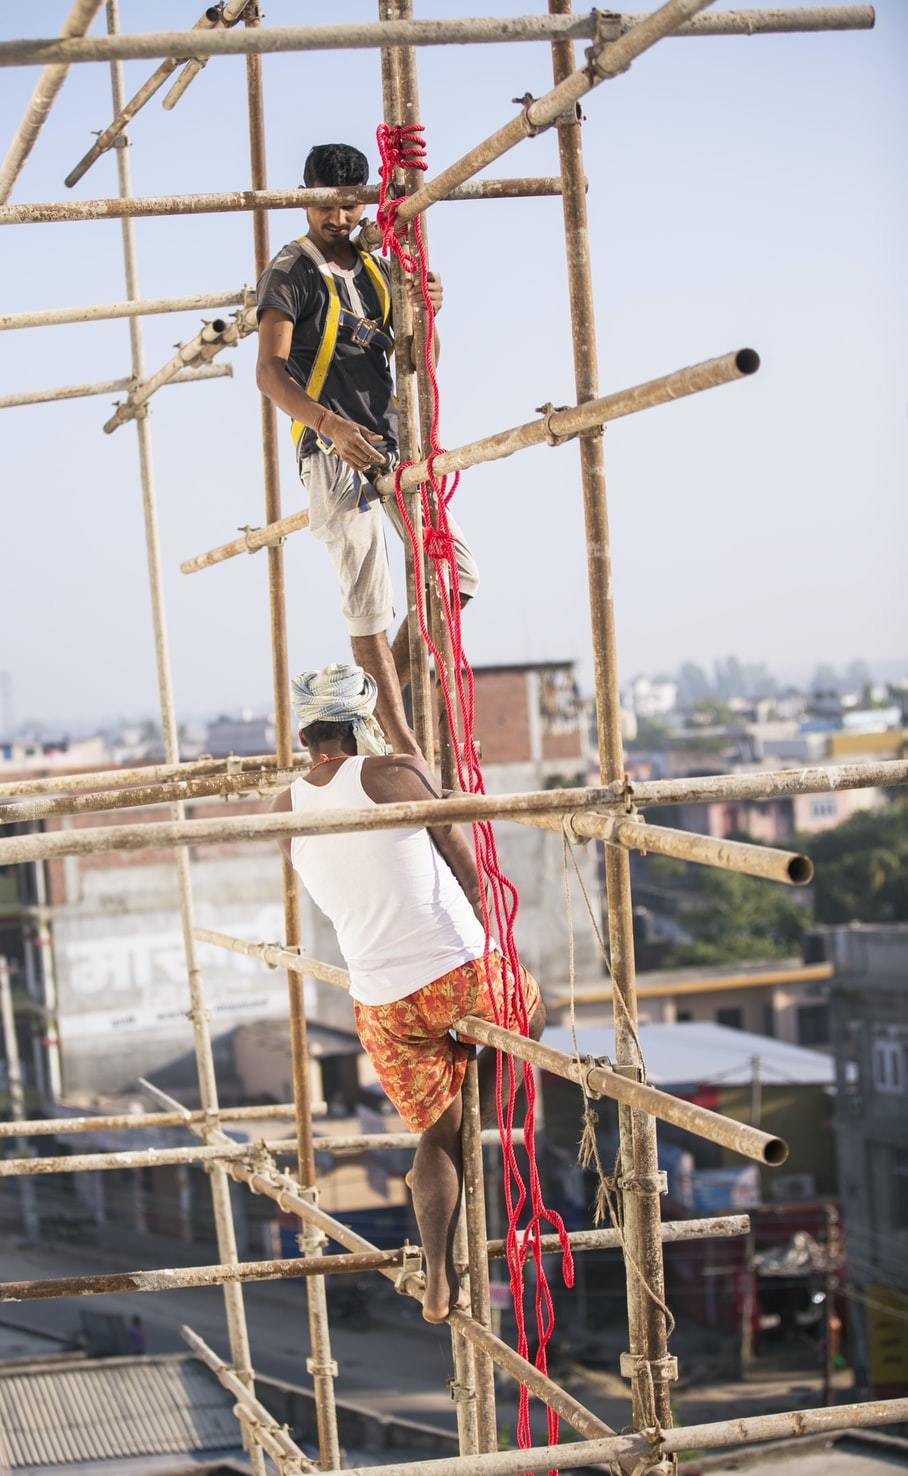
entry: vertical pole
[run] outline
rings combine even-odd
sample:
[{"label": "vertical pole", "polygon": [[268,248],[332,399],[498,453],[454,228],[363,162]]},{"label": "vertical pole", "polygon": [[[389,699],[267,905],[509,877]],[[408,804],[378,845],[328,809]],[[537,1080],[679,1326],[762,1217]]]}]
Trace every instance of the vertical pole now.
[{"label": "vertical pole", "polygon": [[[421,122],[416,47],[397,48],[394,74],[396,89],[394,122],[409,126]],[[411,343],[417,393],[419,432],[423,449],[427,451],[431,422],[431,389],[425,362],[427,324],[424,309],[419,305],[414,313]],[[446,669],[449,688],[454,691],[452,652],[450,634],[445,624],[442,601],[434,565],[425,559],[425,578],[432,635]],[[452,745],[457,742],[457,734],[450,733],[444,711],[440,705],[438,725],[439,751],[442,787],[449,790],[457,787],[456,767]],[[382,0],[384,17],[410,21],[413,17],[413,0]],[[421,184],[420,170],[404,171],[403,187],[408,194]],[[423,243],[428,252],[428,221],[424,215],[421,225]]]},{"label": "vertical pole", "polygon": [[[407,288],[407,278],[396,257],[391,257],[393,319],[395,340],[395,375],[398,403],[400,452],[403,461],[418,459],[421,443],[415,372],[414,315]],[[434,751],[432,706],[433,698],[428,653],[420,631],[417,589],[412,552],[405,542],[408,646],[414,733],[428,763],[433,764]],[[381,53],[381,72],[384,121],[390,125],[403,122],[400,107],[400,48],[382,48]],[[406,494],[408,510],[418,536],[422,534],[422,513],[419,489]],[[396,19],[396,0],[379,0],[379,20]]]},{"label": "vertical pole", "polygon": [[762,1064],[760,1055],[754,1055],[751,1059],[751,1125],[759,1128],[762,1118]]},{"label": "vertical pole", "polygon": [[839,1215],[835,1205],[827,1204],[824,1208],[826,1223],[825,1248],[826,1254],[823,1352],[823,1388],[822,1401],[824,1405],[832,1404],[836,1345],[836,1332],[838,1328],[838,1320],[835,1308],[835,1300],[838,1283],[839,1237],[838,1233]]},{"label": "vertical pole", "polygon": [[[15,1020],[13,1009],[9,966],[7,957],[0,955],[0,1029],[4,1043],[11,1119],[15,1121],[24,1121],[27,1115]],[[41,1231],[33,1180],[27,1174],[19,1180],[24,1232],[31,1239],[36,1239]],[[31,1156],[31,1150],[25,1139],[16,1139],[14,1149],[20,1156]]]},{"label": "vertical pole", "polygon": [[[480,1449],[479,1441],[475,1359],[479,1352],[452,1327],[451,1333],[454,1373],[452,1391],[455,1402],[458,1431],[459,1451],[461,1455],[476,1455]],[[453,1247],[453,1259],[463,1286],[470,1287],[470,1263],[465,1201],[462,1195]]]},{"label": "vertical pole", "polygon": [[[648,1294],[630,1267],[627,1280],[634,1425],[639,1428],[654,1416],[665,1429],[672,1425],[667,1379],[667,1317],[654,1297],[664,1302],[664,1272],[660,1231],[659,1181],[655,1121],[644,1113],[619,1110],[623,1210],[628,1246],[653,1295]],[[579,437],[586,536],[600,764],[603,784],[624,779],[624,768],[610,548],[602,431],[593,431]],[[598,365],[580,117],[571,117],[558,125],[566,250],[577,403],[593,399],[598,395]],[[616,999],[615,1022],[617,1068],[638,1079],[643,1068],[636,1037],[637,1007],[629,862],[628,852],[612,845],[605,848],[611,970]],[[552,42],[554,78],[557,84],[574,68],[574,49],[571,41]],[[550,14],[570,14],[570,0],[549,0]]]},{"label": "vertical pole", "polygon": [[[463,1166],[463,1189],[465,1206],[472,1317],[481,1325],[491,1329],[491,1309],[487,1247],[488,1234],[486,1220],[477,1057],[474,1049],[468,1064],[463,1090],[462,1148]],[[498,1450],[494,1372],[492,1359],[477,1347],[474,1351],[478,1448],[480,1454]]]},{"label": "vertical pole", "polygon": [[[151,438],[147,406],[136,417],[144,523],[164,751],[167,764],[179,763],[179,747],[164,599]],[[187,848],[175,850],[175,865],[191,1006],[189,1016],[192,1025],[201,1104],[213,1125],[217,1124],[218,1098],[209,1022],[194,936],[195,919]],[[224,1286],[225,1312],[232,1360],[238,1376],[252,1390],[253,1377],[242,1287],[238,1282]],[[220,1261],[233,1264],[238,1260],[230,1197],[230,1180],[222,1167],[213,1165],[209,1176]],[[139,291],[134,222],[125,216],[121,223],[127,298],[139,299]],[[129,324],[133,376],[140,382],[146,375],[141,318],[132,317]],[[116,148],[119,193],[122,199],[132,195],[131,170],[125,134]],[[121,62],[110,63],[114,114],[119,114],[124,104],[123,68]],[[247,1447],[254,1476],[265,1476],[262,1451],[251,1441]],[[107,28],[112,35],[119,30],[119,0],[107,0]],[[173,820],[186,818],[183,804],[172,805]]]},{"label": "vertical pole", "polygon": [[[306,1366],[313,1379],[321,1463],[325,1470],[341,1466],[334,1389],[337,1366],[331,1356],[325,1278],[308,1278],[306,1288],[311,1354]],[[288,660],[283,547],[279,544],[267,549],[274,703],[276,760],[279,768],[291,767],[293,746]],[[299,1183],[315,1198],[315,1162],[312,1141],[311,1089],[303,975],[288,971],[291,1052],[296,1122]],[[248,112],[252,189],[267,189],[267,174],[261,56],[250,54],[246,59]],[[275,407],[262,395],[261,412],[266,522],[281,518],[281,495]],[[286,948],[297,948],[302,941],[301,918],[297,878],[289,859],[283,856],[283,884]],[[266,211],[254,211],[253,220],[256,274],[261,276],[270,258],[268,217]],[[301,1237],[305,1254],[320,1254],[324,1237],[304,1224]],[[245,14],[246,26],[260,25],[259,5],[253,0]]]}]

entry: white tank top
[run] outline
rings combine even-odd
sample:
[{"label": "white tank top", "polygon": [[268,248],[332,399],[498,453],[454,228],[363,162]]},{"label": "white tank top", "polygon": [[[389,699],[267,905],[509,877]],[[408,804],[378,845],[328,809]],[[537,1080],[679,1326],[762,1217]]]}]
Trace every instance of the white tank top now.
[{"label": "white tank top", "polygon": [[[378,1005],[400,1000],[459,966],[483,955],[485,948],[484,932],[462,889],[424,827],[330,835],[294,836],[291,845],[291,861],[311,898],[332,923],[351,977],[350,996],[364,1004]],[[318,787],[299,777],[291,787],[292,808],[295,812],[317,813],[349,807],[378,807],[362,787],[363,756],[347,757],[327,784]]]}]

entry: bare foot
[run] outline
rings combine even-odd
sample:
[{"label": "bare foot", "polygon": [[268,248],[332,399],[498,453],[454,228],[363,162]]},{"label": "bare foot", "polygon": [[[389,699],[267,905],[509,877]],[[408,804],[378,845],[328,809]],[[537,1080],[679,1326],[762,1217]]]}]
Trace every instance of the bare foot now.
[{"label": "bare foot", "polygon": [[404,1181],[407,1188],[412,1194],[413,1188],[413,1170],[412,1168],[404,1175]]},{"label": "bare foot", "polygon": [[445,1284],[436,1295],[434,1291],[430,1294],[428,1283],[422,1306],[423,1319],[432,1324],[440,1324],[445,1322],[454,1310],[470,1311],[470,1297],[465,1288],[461,1288],[453,1300],[450,1289]]}]

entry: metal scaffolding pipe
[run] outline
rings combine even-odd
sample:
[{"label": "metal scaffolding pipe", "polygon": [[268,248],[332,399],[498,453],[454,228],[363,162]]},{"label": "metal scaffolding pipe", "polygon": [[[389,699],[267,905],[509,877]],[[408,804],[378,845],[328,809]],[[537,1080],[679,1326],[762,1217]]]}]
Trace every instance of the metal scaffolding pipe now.
[{"label": "metal scaffolding pipe", "polygon": [[[165,111],[172,111],[188,89],[194,79],[207,64],[209,58],[192,58],[185,63],[183,71],[171,87],[161,103]],[[235,25],[254,0],[226,0],[222,8],[217,14],[216,27],[223,28]],[[205,14],[210,15],[210,11]]]},{"label": "metal scaffolding pipe", "polygon": [[[0,1282],[0,1304],[130,1292],[157,1292],[219,1285],[229,1281],[257,1282],[305,1278],[315,1275],[360,1275],[366,1271],[400,1267],[412,1246],[395,1249],[284,1259],[147,1270],[5,1282]],[[670,1244],[713,1238],[730,1238],[748,1234],[750,1226],[749,1216],[743,1215],[662,1223],[663,1243]],[[569,1239],[573,1252],[608,1251],[622,1248],[617,1230],[597,1230],[570,1232]],[[542,1237],[543,1253],[557,1255],[562,1251],[560,1236],[553,1234]],[[487,1257],[504,1258],[505,1241],[488,1241]]]},{"label": "metal scaffolding pipe", "polygon": [[[0,203],[6,201],[37,139],[68,73],[69,64],[46,65],[39,78],[24,115],[0,167]],[[101,5],[101,0],[75,0],[61,32],[63,38],[82,37],[94,19]]]},{"label": "metal scaffolding pipe", "polygon": [[599,839],[609,844],[650,854],[658,854],[770,880],[789,885],[806,885],[813,877],[813,864],[806,855],[776,848],[735,841],[648,824],[644,821],[605,814],[580,814],[566,818],[548,817],[518,818],[522,823],[555,831],[569,830],[575,840]]},{"label": "metal scaffolding pipe", "polygon": [[219,318],[205,324],[193,339],[179,347],[176,353],[155,373],[131,389],[126,400],[117,405],[115,412],[103,426],[105,433],[109,434],[128,421],[134,419],[151,396],[160,388],[171,382],[197,361],[208,362],[226,347],[235,347],[241,339],[257,329],[256,308],[252,306],[239,311],[229,323]]},{"label": "metal scaffolding pipe", "polygon": [[[113,122],[99,134],[94,144],[66,177],[64,183],[69,188],[73,187],[88,171],[96,161],[116,143],[134,117],[158,91],[164,83],[187,59],[181,56],[167,58],[115,115]],[[211,30],[223,24],[232,24],[244,8],[246,0],[228,0],[222,16],[214,7],[209,7],[194,25],[192,31]]]},{"label": "metal scaffolding pipe", "polygon": [[196,940],[242,955],[260,959],[271,968],[279,968],[299,974],[309,976],[345,989],[349,988],[349,974],[345,969],[325,963],[300,953],[298,946],[288,947],[278,944],[254,943],[212,930],[196,928],[194,934]]},{"label": "metal scaffolding pipe", "polygon": [[[242,757],[234,755],[217,758],[207,756],[174,764],[148,764],[131,767],[44,775],[34,778],[22,778],[0,782],[0,800],[36,795],[90,792],[132,787],[137,784],[149,785],[219,775],[225,776],[250,775],[253,780],[274,770],[276,763],[274,754]],[[309,764],[308,756],[297,752],[293,756],[293,767],[298,770],[305,770]]]},{"label": "metal scaffolding pipe", "polygon": [[[106,37],[64,42],[56,38],[16,40],[0,43],[0,66],[32,65],[54,60],[70,64],[109,60],[115,57],[125,60],[157,59],[178,51],[184,56],[209,56],[384,47],[484,44],[594,38],[597,32],[595,12],[569,18],[532,16],[427,20],[378,24],[366,22],[325,26],[269,27],[256,34],[182,31],[119,36],[115,47]],[[679,37],[744,35],[871,29],[875,19],[872,5],[851,5],[762,9],[724,12],[706,17],[697,16],[680,25],[673,34]],[[616,38],[646,21],[647,14],[607,15]]]},{"label": "metal scaffolding pipe", "polygon": [[[205,1122],[206,1114],[203,1110],[182,1111],[144,1112],[25,1120],[16,1125],[0,1121],[0,1140],[17,1135],[40,1136],[51,1136],[112,1131],[144,1130],[171,1127],[184,1127]],[[222,1108],[221,1121],[228,1124],[239,1122],[265,1120],[292,1120],[295,1111],[293,1103]]]},{"label": "metal scaffolding pipe", "polygon": [[578,1060],[568,1054],[473,1016],[466,1016],[452,1026],[460,1036],[504,1051],[543,1070],[586,1087],[587,1094],[594,1097],[606,1096],[633,1110],[667,1122],[766,1165],[777,1166],[787,1160],[788,1148],[782,1139],[620,1074],[610,1066]]},{"label": "metal scaffolding pipe", "polygon": [[[83,201],[42,202],[0,206],[0,225],[49,223],[221,213],[252,212],[263,209],[303,209],[307,206],[346,203],[375,204],[378,199],[378,188],[370,186],[342,188],[298,188],[279,190],[215,192],[168,196],[134,197],[126,202],[112,197]],[[476,181],[451,191],[447,198],[453,202],[545,197],[560,194],[560,181],[549,177],[519,177]]]},{"label": "metal scaffolding pipe", "polygon": [[252,1419],[242,1422],[248,1434],[261,1444],[260,1433],[264,1432],[270,1445],[279,1455],[279,1460],[292,1459],[305,1471],[315,1471],[319,1468],[294,1442],[284,1426],[279,1425],[231,1367],[222,1361],[203,1340],[185,1324],[181,1329],[181,1334],[196,1357],[203,1361]]},{"label": "metal scaffolding pipe", "polygon": [[0,804],[0,825],[28,823],[54,816],[94,813],[135,807],[169,805],[178,800],[188,800],[269,795],[276,789],[293,781],[300,771],[296,768],[285,771],[261,771],[244,774],[224,774],[207,778],[178,780],[132,789],[119,789],[75,795],[68,795]]},{"label": "metal scaffolding pipe", "polygon": [[174,296],[140,300],[88,305],[65,308],[53,308],[10,314],[0,314],[0,332],[25,328],[102,321],[124,318],[247,304],[251,299],[250,289],[244,287],[237,289],[178,297]]},{"label": "metal scaffolding pipe", "polygon": [[[475,1050],[468,1062],[462,1090],[463,1109],[462,1126],[463,1196],[462,1200],[465,1210],[471,1313],[476,1322],[491,1330],[491,1299],[488,1266],[489,1249],[482,1147],[486,1137],[481,1128],[478,1067]],[[480,1452],[498,1449],[498,1431],[493,1363],[488,1353],[474,1348],[474,1371],[477,1445]],[[499,1131],[494,1131],[495,1142],[500,1145]]]},{"label": "metal scaffolding pipe", "polygon": [[[54,389],[19,392],[0,396],[0,408],[11,408],[34,404],[48,403],[84,397],[104,395],[131,389],[136,382],[132,377],[112,380],[60,387]],[[205,365],[193,368],[186,368],[167,381],[168,384],[190,383],[224,377],[233,377],[233,365]]]},{"label": "metal scaffolding pipe", "polygon": [[500,819],[516,813],[566,813],[602,805],[602,788],[546,790],[507,795],[479,795],[453,794],[447,799],[398,802],[371,809],[344,809],[309,815],[297,812],[85,828],[0,839],[0,866],[56,856],[95,854],[108,851],[155,849],[251,840],[275,840],[292,835],[341,833],[425,825],[445,825],[471,822],[477,819]]},{"label": "metal scaffolding pipe", "polygon": [[518,1476],[524,1472],[536,1472],[543,1476],[550,1470],[615,1465],[627,1470],[645,1468],[637,1463],[658,1461],[660,1453],[669,1456],[691,1450],[724,1449],[737,1445],[749,1445],[789,1436],[823,1435],[853,1429],[900,1423],[908,1419],[908,1398],[900,1398],[725,1420],[713,1423],[659,1430],[657,1440],[648,1432],[603,1439],[504,1451],[471,1457],[453,1457],[347,1469],[342,1476]]},{"label": "metal scaffolding pipe", "polygon": [[638,808],[648,808],[661,805],[698,804],[733,799],[738,801],[779,799],[797,794],[824,793],[868,787],[888,787],[908,784],[908,760],[892,760],[772,771],[760,771],[731,775],[697,776],[678,779],[629,782],[626,790],[628,800]]},{"label": "metal scaffolding pipe", "polygon": [[[749,376],[759,368],[759,355],[752,349],[742,349],[574,407],[548,411],[541,418],[443,452],[432,463],[435,474],[442,475],[507,457],[519,450],[544,444],[558,445],[586,431],[597,429],[610,421]],[[179,568],[186,575],[245,553],[251,553],[280,541],[293,532],[307,528],[310,520],[307,509],[260,528],[247,530],[242,537],[184,561]],[[429,461],[421,460],[406,468],[400,479],[402,491],[416,490],[428,475]],[[374,485],[383,497],[395,496],[395,475],[385,474],[376,478]]]},{"label": "metal scaffolding pipe", "polygon": [[405,199],[398,209],[396,220],[401,226],[406,224],[523,141],[550,127],[566,114],[575,112],[578,102],[600,84],[621,74],[645,51],[711,4],[714,0],[668,0],[615,40],[611,35],[608,15],[598,37],[587,53],[587,65],[572,72],[542,97],[531,102],[511,120]]},{"label": "metal scaffolding pipe", "polygon": [[[21,1123],[25,1118],[25,1092],[19,1054],[17,1030],[12,997],[9,963],[6,956],[0,954],[0,1040],[3,1044],[10,1115],[13,1120],[11,1127]],[[41,1228],[34,1186],[30,1180],[23,1179],[20,1188],[23,1230],[31,1240],[39,1238]],[[23,1138],[18,1138],[17,1145],[20,1153],[26,1153],[27,1146]],[[17,1161],[29,1166],[32,1161],[28,1156]]]}]

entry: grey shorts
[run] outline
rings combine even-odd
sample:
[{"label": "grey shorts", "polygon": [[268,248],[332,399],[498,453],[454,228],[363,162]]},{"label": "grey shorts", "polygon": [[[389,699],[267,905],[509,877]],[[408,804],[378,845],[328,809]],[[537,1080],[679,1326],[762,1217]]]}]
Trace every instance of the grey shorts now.
[{"label": "grey shorts", "polygon": [[[315,451],[299,461],[300,478],[309,495],[310,531],[327,549],[339,577],[342,611],[351,636],[369,636],[388,630],[394,617],[394,601],[382,513],[382,500],[368,482],[332,452]],[[478,589],[479,577],[475,559],[453,517],[448,521],[455,540],[461,593],[472,598]],[[394,497],[383,503],[389,520],[403,540],[407,534]]]}]

